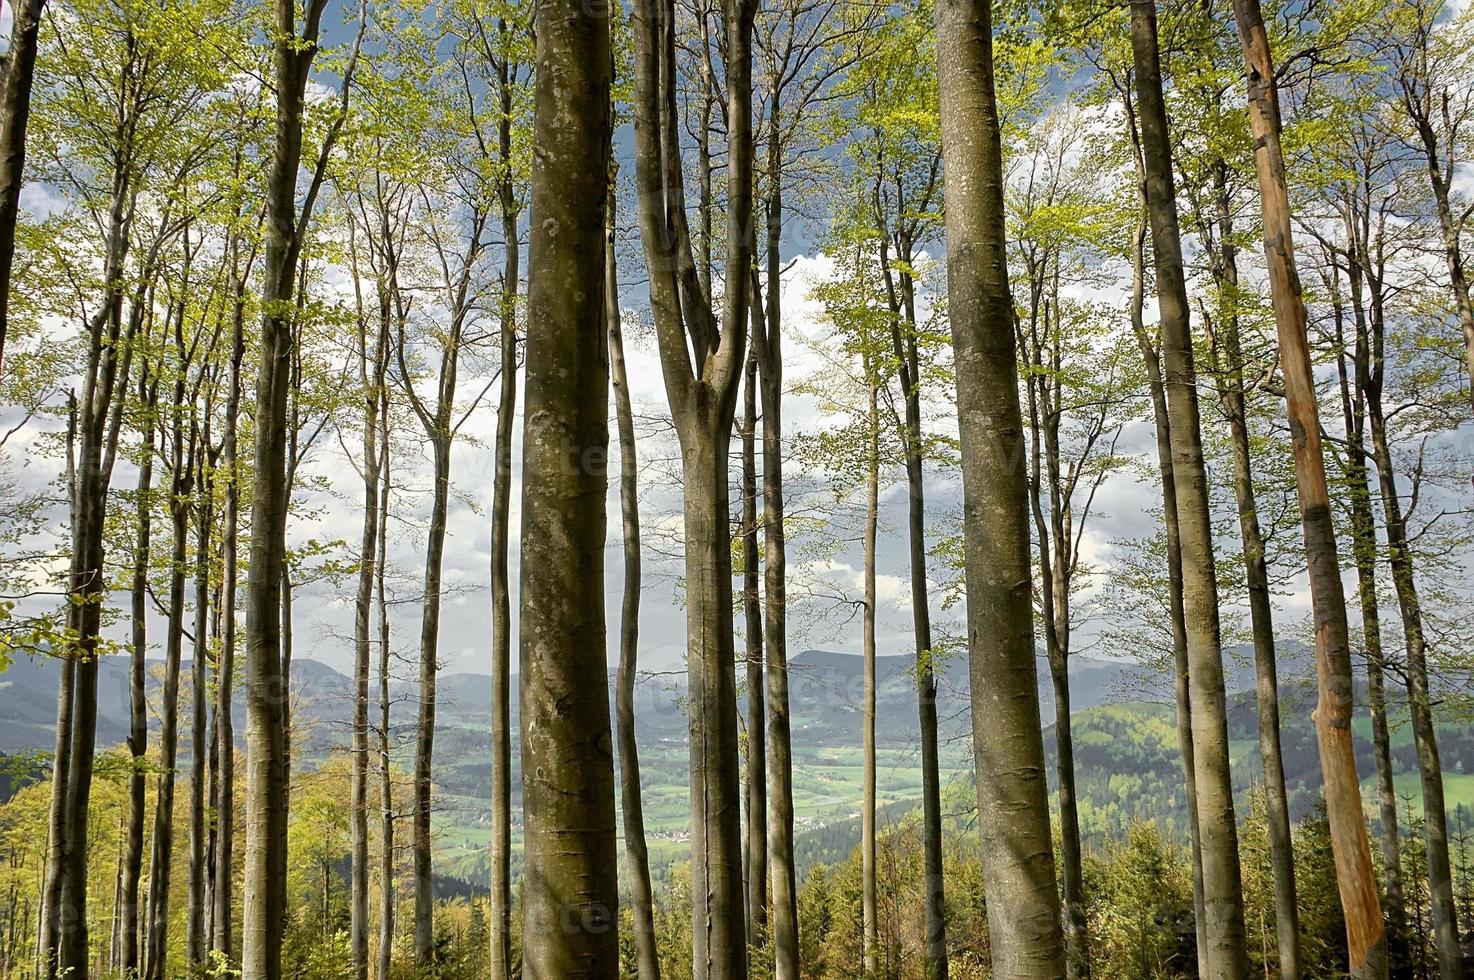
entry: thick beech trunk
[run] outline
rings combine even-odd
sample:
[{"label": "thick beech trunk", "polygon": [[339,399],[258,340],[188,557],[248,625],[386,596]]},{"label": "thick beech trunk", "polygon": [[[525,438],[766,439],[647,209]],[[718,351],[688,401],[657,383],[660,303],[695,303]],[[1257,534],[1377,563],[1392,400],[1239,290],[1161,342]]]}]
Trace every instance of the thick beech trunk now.
[{"label": "thick beech trunk", "polygon": [[[748,945],[756,947],[766,943],[768,876],[766,713],[762,610],[760,593],[761,563],[758,540],[756,443],[757,407],[757,363],[755,357],[748,356],[744,381],[744,412],[741,431],[743,469],[741,479],[742,506],[743,590],[747,703],[747,790],[744,802],[747,824],[745,843]],[[755,289],[752,309],[753,331],[764,329]]]},{"label": "thick beech trunk", "polygon": [[1345,602],[1322,449],[1318,406],[1307,336],[1306,315],[1295,265],[1285,166],[1280,145],[1280,116],[1273,62],[1258,0],[1234,0],[1234,13],[1248,73],[1247,88],[1263,217],[1264,243],[1284,378],[1312,599],[1318,683],[1318,703],[1315,716],[1337,879],[1346,926],[1352,976],[1385,978],[1388,969],[1385,933],[1352,744],[1353,685]]},{"label": "thick beech trunk", "polygon": [[974,748],[985,889],[994,975],[1014,977],[1058,977],[1064,974],[1064,957],[1052,846],[1037,687],[1030,588],[1029,523],[1011,301],[1006,272],[1002,155],[993,74],[991,8],[979,0],[941,0],[936,7],[937,55],[946,181],[949,307],[954,342],[963,481],[968,629]]},{"label": "thick beech trunk", "polygon": [[521,555],[520,671],[521,737],[525,838],[523,975],[531,980],[613,977],[619,970],[615,793],[606,663],[604,596],[609,382],[605,282],[605,218],[609,195],[612,63],[609,20],[567,0],[550,0],[537,8],[533,174],[531,199]]}]

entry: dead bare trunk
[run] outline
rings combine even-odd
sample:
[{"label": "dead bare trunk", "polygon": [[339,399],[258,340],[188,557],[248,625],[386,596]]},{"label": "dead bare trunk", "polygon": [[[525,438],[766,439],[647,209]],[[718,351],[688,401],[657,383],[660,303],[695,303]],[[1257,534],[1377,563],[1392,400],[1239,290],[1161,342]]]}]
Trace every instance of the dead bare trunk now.
[{"label": "dead bare trunk", "polygon": [[985,890],[994,975],[1058,977],[1065,971],[1038,703],[1030,587],[1029,524],[1011,300],[1006,271],[1002,155],[993,74],[991,6],[979,0],[943,0],[936,7],[937,56],[946,183],[948,297],[954,345],[963,482],[967,604],[974,748]]},{"label": "dead bare trunk", "polygon": [[523,975],[532,980],[614,977],[618,972],[618,895],[614,776],[606,665],[603,562],[606,531],[609,361],[606,314],[605,220],[610,184],[612,57],[608,16],[592,16],[573,0],[551,0],[537,8],[533,171],[530,226],[521,556],[520,685],[525,851]]},{"label": "dead bare trunk", "polygon": [[1295,265],[1285,166],[1280,145],[1280,116],[1273,62],[1258,0],[1234,0],[1235,19],[1248,73],[1247,87],[1263,216],[1264,242],[1285,384],[1313,609],[1319,698],[1315,716],[1338,884],[1347,930],[1350,966],[1353,977],[1386,977],[1388,969],[1385,933],[1363,810],[1350,727],[1354,707],[1348,625],[1322,449],[1318,409],[1307,336],[1306,315]]}]

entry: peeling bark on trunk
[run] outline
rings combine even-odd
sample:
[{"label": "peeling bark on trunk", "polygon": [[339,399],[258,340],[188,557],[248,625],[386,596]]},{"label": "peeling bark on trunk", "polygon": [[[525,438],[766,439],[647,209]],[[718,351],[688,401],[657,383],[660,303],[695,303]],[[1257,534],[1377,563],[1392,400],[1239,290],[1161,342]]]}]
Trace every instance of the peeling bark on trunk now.
[{"label": "peeling bark on trunk", "polygon": [[1351,974],[1360,977],[1385,977],[1388,970],[1386,940],[1364,815],[1350,728],[1354,704],[1347,618],[1320,435],[1319,413],[1307,337],[1306,315],[1295,265],[1285,166],[1280,145],[1280,115],[1272,58],[1258,0],[1234,0],[1234,14],[1248,72],[1247,89],[1263,218],[1264,244],[1284,376],[1307,563],[1311,587],[1318,683],[1318,705],[1314,712],[1338,885],[1346,924]]},{"label": "peeling bark on trunk", "polygon": [[994,975],[1016,977],[1059,977],[1065,969],[1050,827],[1034,653],[1027,500],[1011,301],[1006,272],[1002,154],[993,77],[991,8],[978,0],[941,0],[936,7],[937,55],[946,182],[949,305],[954,343],[963,480],[968,632],[974,745],[985,890]]},{"label": "peeling bark on trunk", "polygon": [[612,62],[608,16],[591,14],[572,0],[550,0],[537,8],[533,177],[531,197],[521,553],[520,688],[525,842],[523,975],[531,980],[603,978],[618,974],[618,894],[614,775],[606,664],[603,563],[606,530],[609,358],[605,304],[605,217],[609,194]]}]

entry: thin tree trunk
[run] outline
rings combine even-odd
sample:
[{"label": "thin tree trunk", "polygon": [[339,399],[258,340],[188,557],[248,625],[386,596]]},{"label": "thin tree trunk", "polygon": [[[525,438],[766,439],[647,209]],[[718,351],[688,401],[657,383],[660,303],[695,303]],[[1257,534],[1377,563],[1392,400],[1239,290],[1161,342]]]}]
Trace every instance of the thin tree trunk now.
[{"label": "thin tree trunk", "polygon": [[16,227],[19,217],[34,68],[38,50],[39,21],[44,8],[44,0],[21,0],[11,6],[13,20],[10,45],[7,53],[3,85],[0,89],[0,370],[3,370],[3,359],[7,333],[11,279],[14,260]]},{"label": "thin tree trunk", "polygon": [[1350,968],[1354,977],[1386,977],[1388,969],[1386,939],[1366,829],[1351,733],[1354,697],[1345,601],[1323,457],[1317,400],[1307,337],[1306,315],[1295,265],[1285,166],[1280,145],[1280,112],[1272,58],[1258,0],[1234,0],[1234,13],[1248,73],[1247,88],[1263,217],[1265,251],[1284,375],[1316,634],[1318,701],[1315,716],[1338,887],[1347,930]]},{"label": "thin tree trunk", "polygon": [[778,138],[777,107],[773,106],[768,150],[769,194],[767,205],[767,267],[765,328],[754,337],[753,352],[758,363],[762,419],[764,579],[764,629],[768,711],[769,851],[775,976],[780,980],[795,980],[800,975],[796,873],[794,862],[792,772],[787,644],[786,547],[782,431],[782,399],[781,238],[783,215],[781,192],[781,151]]},{"label": "thin tree trunk", "polygon": [[363,400],[362,467],[364,505],[354,622],[355,644],[352,749],[352,779],[350,808],[351,852],[350,911],[349,943],[353,976],[362,980],[368,975],[368,904],[369,882],[368,785],[369,777],[368,712],[372,634],[371,617],[376,568],[382,558],[377,549],[379,537],[380,451],[378,443],[380,424],[377,413],[382,400],[380,392],[387,363],[390,312],[382,298],[377,307],[379,328],[372,356],[369,351],[367,330],[361,305],[358,332],[359,384]]},{"label": "thin tree trunk", "polygon": [[413,831],[414,927],[416,963],[422,968],[431,967],[434,947],[433,920],[434,906],[431,827],[436,696],[442,569],[449,497],[450,442],[448,433],[430,433],[434,462],[434,489],[426,548],[419,674],[419,705],[415,752]]},{"label": "thin tree trunk", "polygon": [[182,379],[175,384],[171,488],[169,503],[172,527],[165,671],[161,705],[160,764],[150,866],[146,930],[146,962],[144,974],[148,980],[162,980],[167,974],[168,937],[174,843],[174,808],[179,712],[178,696],[183,644],[187,550],[191,495],[193,491],[193,445],[186,451],[182,417],[185,386]]},{"label": "thin tree trunk", "polygon": [[1357,589],[1368,678],[1368,704],[1371,717],[1379,819],[1379,838],[1386,898],[1389,974],[1402,977],[1410,966],[1406,944],[1406,901],[1397,810],[1397,796],[1393,777],[1385,675],[1386,659],[1382,637],[1380,603],[1377,591],[1377,533],[1371,486],[1370,452],[1366,444],[1366,395],[1357,365],[1366,361],[1368,337],[1358,322],[1355,339],[1349,349],[1344,338],[1344,310],[1337,278],[1333,278],[1330,289],[1339,351],[1351,351],[1349,368],[1345,352],[1337,359],[1345,428],[1348,443],[1346,468],[1352,553],[1357,571]]},{"label": "thin tree trunk", "polygon": [[1131,7],[1131,31],[1135,60],[1147,204],[1157,278],[1159,311],[1182,565],[1199,835],[1203,875],[1206,944],[1200,951],[1210,977],[1245,977],[1249,968],[1228,743],[1216,572],[1214,564],[1211,514],[1202,449],[1194,363],[1166,113],[1162,93],[1154,0],[1134,0]]},{"label": "thin tree trunk", "polygon": [[[491,576],[492,608],[492,767],[491,906],[491,980],[509,980],[512,975],[511,932],[511,724],[510,717],[511,655],[510,580],[508,568],[512,482],[512,447],[517,388],[516,298],[521,254],[517,235],[518,211],[510,181],[503,181],[499,189],[504,247],[503,291],[500,330],[501,380],[497,416],[491,533],[492,541]],[[498,132],[499,148],[503,161],[511,161],[512,90],[508,67],[504,61],[499,67],[502,116]]]},{"label": "thin tree trunk", "polygon": [[[736,718],[728,453],[745,348],[749,290],[726,289],[720,326],[705,300],[691,251],[677,133],[675,65],[675,9],[671,0],[640,0],[634,6],[636,167],[642,235],[650,274],[649,290],[666,387],[681,448],[684,489],[692,805],[692,959],[694,980],[734,980],[747,974],[742,854],[740,771]],[[739,283],[752,269],[751,41],[755,2],[735,0],[725,10],[728,148],[727,255],[724,282]]]},{"label": "thin tree trunk", "polygon": [[1266,818],[1275,893],[1276,942],[1282,980],[1298,980],[1301,973],[1300,932],[1289,810],[1280,735],[1280,720],[1275,638],[1265,541],[1258,514],[1243,376],[1244,366],[1237,309],[1239,279],[1224,161],[1218,160],[1214,166],[1217,234],[1217,259],[1214,265],[1224,303],[1219,337],[1226,360],[1216,373],[1220,400],[1228,420],[1233,460],[1233,484],[1244,556],[1255,661],[1258,738],[1266,801]]},{"label": "thin tree trunk", "polygon": [[380,486],[378,540],[376,551],[380,557],[375,570],[378,625],[378,683],[381,846],[380,891],[380,913],[377,980],[388,980],[392,962],[395,921],[395,892],[394,807],[391,767],[390,625],[385,587],[385,569],[387,562],[387,531],[391,492],[389,406],[387,386],[380,386],[379,422],[381,427]]},{"label": "thin tree trunk", "polygon": [[525,853],[523,972],[531,980],[613,977],[618,973],[618,892],[614,776],[606,665],[603,562],[606,531],[609,363],[607,342],[605,218],[609,195],[612,61],[609,18],[588,16],[571,0],[551,0],[537,8],[533,174],[531,198],[521,554],[520,685]]},{"label": "thin tree trunk", "polygon": [[991,8],[979,0],[941,0],[936,9],[938,78],[947,184],[948,298],[954,343],[964,496],[964,531],[973,731],[985,891],[994,975],[1057,977],[1065,972],[1041,734],[1032,623],[1027,493],[1012,316],[1006,269],[1002,154],[993,73]]},{"label": "thin tree trunk", "polygon": [[612,195],[607,207],[605,252],[605,320],[608,329],[611,378],[613,386],[620,454],[620,492],[625,570],[620,629],[620,650],[616,682],[616,704],[620,794],[639,980],[659,980],[660,974],[654,918],[654,904],[644,826],[634,704],[635,685],[638,666],[638,640],[641,587],[641,551],[636,440],[624,355],[615,250],[614,217],[615,208]]},{"label": "thin tree trunk", "polygon": [[242,974],[257,980],[280,980],[286,909],[288,782],[287,714],[289,686],[283,654],[282,591],[286,563],[288,396],[291,385],[295,338],[289,312],[294,294],[296,268],[317,182],[299,211],[297,196],[305,91],[326,0],[308,0],[299,34],[294,0],[275,0],[274,78],[277,97],[274,150],[267,183],[265,269],[262,291],[262,318],[255,418],[255,479],[251,512],[251,540],[247,585],[247,758],[246,853]]},{"label": "thin tree trunk", "polygon": [[[747,702],[747,794],[745,800],[747,819],[746,853],[747,925],[749,946],[760,947],[766,942],[768,882],[766,710],[762,611],[760,593],[761,563],[758,540],[756,453],[755,438],[757,419],[757,362],[754,356],[747,357],[744,381],[744,415],[741,425],[742,469],[742,535],[744,571],[743,592]],[[752,308],[753,331],[764,330],[755,290]]]},{"label": "thin tree trunk", "polygon": [[131,759],[127,845],[121,885],[121,913],[118,967],[125,976],[136,975],[140,965],[138,944],[139,890],[142,871],[146,815],[147,715],[146,671],[148,592],[153,504],[153,466],[154,462],[158,381],[145,376],[140,386],[144,412],[142,445],[138,477],[137,519],[138,529],[134,561],[131,602],[131,652],[129,682],[130,708],[130,732],[128,741]]},{"label": "thin tree trunk", "polygon": [[221,645],[216,674],[216,743],[219,756],[219,782],[212,896],[214,905],[211,950],[233,962],[234,773],[235,745],[233,708],[234,692],[240,493],[238,422],[243,385],[245,285],[238,263],[239,241],[231,246],[238,251],[232,267],[233,291],[231,374],[225,421],[226,426],[222,454],[226,477],[222,553]]},{"label": "thin tree trunk", "polygon": [[876,613],[877,600],[876,557],[879,514],[879,475],[880,467],[878,385],[875,376],[875,368],[867,355],[865,370],[868,385],[866,467],[866,514],[863,535],[863,553],[865,598],[862,640],[864,663],[864,688],[862,714],[863,796],[861,819],[862,910],[862,946],[865,977],[878,976],[880,971],[876,873]]},{"label": "thin tree trunk", "polygon": [[211,545],[213,480],[210,474],[209,429],[210,401],[207,395],[204,407],[205,422],[196,480],[200,498],[196,506],[195,605],[193,626],[194,638],[191,677],[191,772],[189,810],[188,902],[186,912],[185,962],[192,968],[204,962],[209,938],[206,928],[206,840],[208,832],[205,794],[208,754],[208,679],[209,613]]}]

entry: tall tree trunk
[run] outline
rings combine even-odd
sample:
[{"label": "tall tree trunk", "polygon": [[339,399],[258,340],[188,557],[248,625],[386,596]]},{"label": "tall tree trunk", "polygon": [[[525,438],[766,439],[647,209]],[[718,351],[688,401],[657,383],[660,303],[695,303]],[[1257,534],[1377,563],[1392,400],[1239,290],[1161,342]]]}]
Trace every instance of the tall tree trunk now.
[{"label": "tall tree trunk", "polygon": [[1298,980],[1301,973],[1300,932],[1289,810],[1280,735],[1280,720],[1275,638],[1265,541],[1258,514],[1244,384],[1244,365],[1238,311],[1239,275],[1224,161],[1219,159],[1214,166],[1217,237],[1214,269],[1223,303],[1218,341],[1222,346],[1224,360],[1215,373],[1221,403],[1228,420],[1233,461],[1233,484],[1245,564],[1255,661],[1258,741],[1265,790],[1267,827],[1275,893],[1276,942],[1282,980]]},{"label": "tall tree trunk", "polygon": [[144,417],[137,489],[137,538],[134,559],[131,601],[131,651],[129,681],[130,719],[129,745],[131,764],[129,779],[129,811],[126,852],[122,873],[118,968],[126,976],[136,975],[139,968],[139,892],[142,871],[147,803],[147,731],[148,715],[146,677],[148,594],[154,488],[152,484],[155,444],[158,379],[146,375],[141,379],[140,392]]},{"label": "tall tree trunk", "polygon": [[[1196,950],[1206,948],[1206,919],[1193,746],[1180,530],[1177,513],[1176,488],[1172,467],[1170,424],[1160,355],[1156,340],[1148,333],[1144,321],[1145,285],[1145,242],[1147,234],[1145,172],[1135,111],[1126,85],[1116,83],[1125,110],[1138,181],[1139,215],[1131,246],[1132,282],[1130,305],[1131,324],[1145,365],[1153,411],[1158,470],[1162,487],[1163,516],[1172,643],[1175,716],[1189,830]],[[1206,962],[1198,956],[1199,976],[1206,977]]]},{"label": "tall tree trunk", "polygon": [[170,563],[165,672],[161,704],[160,765],[150,867],[146,930],[146,951],[144,975],[149,980],[162,980],[167,974],[168,937],[174,842],[174,809],[179,712],[178,695],[183,646],[187,550],[193,479],[193,445],[186,451],[182,417],[185,386],[182,379],[175,384],[171,488],[169,501],[172,541]]},{"label": "tall tree trunk", "polygon": [[1194,363],[1166,113],[1162,93],[1154,0],[1137,0],[1131,6],[1131,31],[1135,61],[1147,204],[1155,264],[1183,577],[1200,853],[1202,859],[1206,945],[1200,951],[1210,977],[1245,977],[1248,969],[1242,890],[1229,757],[1216,573],[1214,565],[1211,513],[1202,449]]},{"label": "tall tree trunk", "polygon": [[1392,767],[1385,673],[1387,661],[1382,638],[1380,603],[1377,588],[1377,536],[1371,486],[1370,452],[1366,444],[1366,395],[1357,366],[1368,357],[1368,333],[1357,324],[1356,335],[1348,348],[1344,327],[1344,306],[1333,259],[1331,292],[1338,350],[1343,351],[1337,362],[1347,443],[1346,471],[1352,552],[1357,571],[1357,589],[1368,678],[1368,705],[1371,717],[1379,819],[1379,839],[1385,884],[1389,974],[1403,977],[1410,966],[1406,944],[1406,904],[1396,792]]},{"label": "tall tree trunk", "polygon": [[192,968],[205,961],[208,934],[206,930],[206,842],[208,831],[205,793],[208,755],[208,685],[210,564],[213,557],[211,544],[213,479],[210,473],[209,430],[210,401],[207,396],[204,407],[205,421],[196,479],[200,499],[196,506],[196,546],[194,592],[195,603],[193,629],[194,637],[191,677],[191,772],[189,810],[188,902],[186,912],[186,963]]},{"label": "tall tree trunk", "polygon": [[1050,828],[1032,627],[1027,493],[1010,296],[1006,272],[1002,155],[993,75],[992,16],[989,5],[979,0],[941,0],[936,9],[937,55],[942,129],[947,181],[948,301],[954,342],[964,497],[967,607],[974,748],[988,922],[994,975],[1059,977],[1065,970]]},{"label": "tall tree trunk", "polygon": [[659,980],[660,974],[654,919],[654,904],[644,827],[634,701],[638,656],[639,615],[641,590],[641,548],[635,431],[624,355],[615,250],[613,182],[607,207],[605,253],[605,316],[609,337],[609,353],[620,453],[620,492],[625,570],[620,627],[620,649],[616,683],[616,702],[620,797],[630,889],[639,980]]},{"label": "tall tree trunk", "polygon": [[1286,173],[1280,143],[1280,112],[1272,58],[1258,0],[1234,0],[1234,13],[1248,73],[1247,86],[1264,228],[1264,243],[1284,375],[1316,635],[1318,699],[1315,717],[1338,885],[1347,930],[1350,966],[1353,976],[1385,977],[1387,973],[1386,939],[1366,828],[1350,727],[1354,704],[1345,602],[1323,458],[1318,407],[1307,337],[1306,316],[1294,259]]},{"label": "tall tree trunk", "polygon": [[380,557],[375,570],[375,583],[378,623],[378,740],[381,837],[380,878],[380,912],[377,980],[388,980],[391,969],[396,912],[394,822],[395,811],[391,767],[390,625],[385,587],[387,556],[387,531],[391,492],[389,406],[387,386],[380,386],[379,422],[380,426],[380,492],[377,553]]},{"label": "tall tree trunk", "polygon": [[[780,980],[796,980],[800,973],[796,877],[793,837],[792,752],[790,726],[787,638],[785,509],[783,477],[782,404],[781,234],[783,220],[781,154],[777,104],[771,106],[768,164],[766,304],[764,330],[754,337],[753,352],[758,362],[762,419],[764,578],[764,630],[768,712],[769,848],[775,976]],[[769,95],[776,102],[776,90]]]},{"label": "tall tree trunk", "polygon": [[245,283],[238,261],[239,240],[233,242],[232,288],[234,293],[232,319],[231,378],[227,404],[222,454],[225,477],[222,554],[221,645],[217,667],[215,715],[219,765],[214,870],[211,950],[233,962],[235,743],[233,710],[236,638],[236,612],[241,474],[239,465],[238,420],[243,387]]},{"label": "tall tree trunk", "polygon": [[1407,658],[1407,684],[1411,719],[1422,791],[1432,939],[1442,980],[1456,980],[1464,975],[1459,941],[1457,911],[1454,902],[1444,786],[1432,706],[1422,609],[1414,572],[1412,554],[1388,436],[1382,400],[1382,317],[1374,312],[1370,325],[1372,332],[1370,364],[1363,367],[1374,459],[1376,463],[1394,587],[1401,615]]},{"label": "tall tree trunk", "polygon": [[874,367],[867,354],[865,372],[868,386],[866,456],[866,513],[863,534],[863,551],[865,600],[862,638],[864,688],[862,714],[863,796],[861,818],[862,914],[862,942],[864,977],[878,976],[880,968],[876,870],[876,621],[877,592],[876,560],[879,513],[879,479],[880,471],[878,386]]},{"label": "tall tree trunk", "polygon": [[288,781],[287,717],[289,686],[283,655],[282,590],[286,564],[288,395],[292,379],[295,341],[291,312],[298,258],[317,183],[299,211],[296,192],[301,156],[305,90],[326,0],[308,0],[299,34],[294,0],[275,0],[274,77],[277,99],[272,160],[267,182],[265,268],[262,289],[262,317],[255,417],[256,442],[246,605],[247,687],[247,758],[246,852],[242,972],[256,980],[280,980],[286,909]]},{"label": "tall tree trunk", "polygon": [[364,513],[362,527],[354,622],[355,651],[353,681],[352,779],[350,808],[351,852],[350,913],[349,942],[353,976],[362,980],[368,975],[369,891],[369,836],[368,832],[369,732],[368,714],[372,633],[372,607],[376,568],[383,558],[378,551],[379,529],[380,461],[378,412],[387,363],[390,313],[382,292],[377,311],[379,326],[372,356],[369,351],[367,328],[361,307],[358,330],[359,388],[363,400],[362,463]]},{"label": "tall tree trunk", "polygon": [[521,739],[525,838],[523,971],[530,980],[615,977],[619,961],[615,791],[606,665],[603,562],[606,531],[609,359],[606,333],[605,222],[610,173],[612,60],[609,17],[591,15],[571,0],[551,0],[537,8],[533,174],[531,197],[521,560],[520,669]]},{"label": "tall tree trunk", "polygon": [[[512,447],[517,387],[516,297],[521,253],[517,235],[518,209],[510,181],[502,181],[499,192],[505,253],[500,331],[501,379],[497,415],[491,537],[492,646],[492,726],[491,955],[491,980],[510,980],[512,973],[511,936],[511,739],[510,698],[511,628],[508,559],[512,481]],[[511,165],[512,87],[506,62],[499,65],[502,114],[498,135],[501,159]]]},{"label": "tall tree trunk", "polygon": [[[736,716],[728,454],[747,333],[749,289],[726,289],[720,327],[705,298],[691,250],[684,199],[676,109],[674,4],[668,0],[641,0],[634,6],[636,167],[642,235],[650,274],[649,290],[665,381],[682,455],[686,567],[692,819],[693,973],[696,980],[727,980],[747,975],[745,898],[742,879],[741,797]],[[724,281],[739,284],[752,267],[751,42],[755,2],[730,0],[725,9],[728,147],[727,253]]]},{"label": "tall tree trunk", "polygon": [[3,359],[7,333],[11,279],[14,260],[16,227],[19,216],[34,69],[38,50],[39,21],[46,0],[21,0],[12,5],[12,34],[6,58],[3,86],[0,90],[0,371],[3,371]]},{"label": "tall tree trunk", "polygon": [[432,444],[434,483],[430,521],[426,546],[419,675],[419,704],[414,763],[414,808],[413,812],[414,928],[416,964],[423,969],[432,967],[434,946],[433,920],[434,906],[431,821],[433,800],[433,749],[435,726],[442,569],[449,499],[450,457],[451,446],[448,426],[429,434]]},{"label": "tall tree trunk", "polygon": [[[741,482],[742,503],[743,591],[747,701],[747,792],[745,804],[748,823],[745,842],[748,945],[757,948],[766,943],[767,907],[769,888],[767,814],[766,702],[763,645],[763,620],[760,593],[761,563],[758,541],[756,445],[757,407],[757,362],[754,356],[747,357],[744,381],[744,413],[741,432],[742,471]],[[751,323],[754,331],[764,330],[755,283]]]}]

